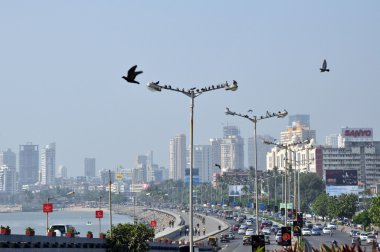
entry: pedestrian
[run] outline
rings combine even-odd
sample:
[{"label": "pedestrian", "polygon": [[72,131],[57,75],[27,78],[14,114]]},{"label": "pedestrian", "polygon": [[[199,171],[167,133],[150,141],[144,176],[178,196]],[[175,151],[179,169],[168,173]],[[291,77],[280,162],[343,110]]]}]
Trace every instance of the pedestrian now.
[{"label": "pedestrian", "polygon": [[189,234],[189,228],[187,227],[185,232],[185,236],[188,236]]},{"label": "pedestrian", "polygon": [[207,228],[203,227],[203,235],[205,236],[206,229]]},{"label": "pedestrian", "polygon": [[197,229],[198,235],[199,237],[200,235],[200,228]]}]

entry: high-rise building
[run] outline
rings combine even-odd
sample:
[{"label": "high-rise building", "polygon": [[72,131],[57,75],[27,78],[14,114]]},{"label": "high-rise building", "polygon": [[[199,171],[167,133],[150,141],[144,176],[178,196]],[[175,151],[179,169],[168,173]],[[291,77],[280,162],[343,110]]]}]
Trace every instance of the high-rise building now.
[{"label": "high-rise building", "polygon": [[222,139],[221,148],[221,161],[220,165],[221,165],[222,172],[226,172],[239,169],[244,169],[244,141],[240,134],[239,129],[235,126],[225,126],[223,129],[224,134],[224,138]]},{"label": "high-rise building", "polygon": [[15,170],[16,172],[16,155],[11,149],[7,149],[7,151],[1,151],[0,154],[0,166],[5,165],[9,168]]},{"label": "high-rise building", "polygon": [[96,176],[96,159],[94,158],[85,158],[84,161],[84,176],[92,178]]},{"label": "high-rise building", "polygon": [[214,164],[221,165],[221,147],[222,139],[220,138],[212,138],[209,140],[210,146],[211,144],[212,159],[211,163],[214,167],[215,166],[214,172],[217,173],[221,173],[221,170]]},{"label": "high-rise building", "polygon": [[289,120],[288,127],[292,127],[296,125],[297,124],[299,124],[306,128],[310,128],[310,115],[306,114],[296,114],[294,115],[289,115],[288,118]]},{"label": "high-rise building", "polygon": [[326,137],[326,141],[325,143],[326,145],[331,147],[336,148],[338,147],[338,136],[339,138],[338,134],[331,134],[327,136]]},{"label": "high-rise building", "polygon": [[212,162],[212,149],[210,145],[195,145],[194,148],[194,165],[193,167],[199,171],[199,182],[204,183],[208,183],[212,181],[212,175],[214,171],[215,167],[215,166]]},{"label": "high-rise building", "polygon": [[25,145],[20,145],[19,148],[19,183],[22,187],[22,185],[33,184],[39,181],[39,149],[38,145],[33,145],[32,143],[28,143]]},{"label": "high-rise building", "polygon": [[305,126],[299,122],[295,122],[292,126],[287,128],[285,131],[281,132],[280,141],[280,143],[288,143],[296,141],[304,141],[308,139],[316,139],[316,132],[315,130],[311,130],[310,128]]},{"label": "high-rise building", "polygon": [[16,179],[16,171],[14,168],[10,168],[6,165],[2,165],[1,167],[0,165],[0,192],[3,192],[9,194],[15,194],[17,190]]},{"label": "high-rise building", "polygon": [[40,183],[43,185],[53,185],[55,182],[56,159],[56,143],[52,143],[47,145],[42,149],[41,154],[41,160],[40,179]]},{"label": "high-rise building", "polygon": [[148,156],[144,155],[138,155],[137,157],[136,164],[135,173],[137,177],[136,178],[135,183],[143,183],[147,182],[147,170]]},{"label": "high-rise building", "polygon": [[178,180],[184,180],[185,176],[186,162],[186,154],[187,150],[186,147],[186,136],[183,134],[181,134],[174,137],[174,138],[170,140],[169,153],[169,179]]},{"label": "high-rise building", "polygon": [[67,167],[63,165],[59,165],[57,169],[57,178],[67,178]]}]

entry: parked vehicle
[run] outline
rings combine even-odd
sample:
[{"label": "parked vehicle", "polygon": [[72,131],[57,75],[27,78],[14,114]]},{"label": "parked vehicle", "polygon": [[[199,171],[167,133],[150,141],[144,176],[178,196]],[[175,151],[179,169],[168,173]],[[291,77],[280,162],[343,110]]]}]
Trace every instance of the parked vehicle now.
[{"label": "parked vehicle", "polygon": [[67,232],[69,230],[73,230],[74,235],[77,235],[81,233],[77,231],[76,231],[75,227],[74,227],[71,225],[59,224],[55,224],[50,226],[49,230],[53,230],[56,234],[56,236],[64,236]]}]

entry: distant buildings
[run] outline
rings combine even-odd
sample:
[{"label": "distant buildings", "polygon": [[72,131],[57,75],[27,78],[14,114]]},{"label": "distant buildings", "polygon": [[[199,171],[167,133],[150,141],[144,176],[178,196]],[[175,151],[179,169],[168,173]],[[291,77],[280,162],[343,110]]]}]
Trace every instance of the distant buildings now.
[{"label": "distant buildings", "polygon": [[13,194],[17,191],[16,170],[16,154],[9,149],[6,151],[1,151],[0,154],[0,192],[3,192],[9,194]]},{"label": "distant buildings", "polygon": [[20,186],[24,185],[37,183],[39,180],[39,149],[38,145],[34,145],[31,143],[27,143],[29,144],[19,146],[19,182]]},{"label": "distant buildings", "polygon": [[55,174],[56,166],[56,143],[52,143],[47,145],[42,149],[41,153],[41,157],[40,178],[40,183],[43,185],[53,185],[55,182],[55,178],[56,178]]},{"label": "distant buildings", "polygon": [[221,163],[220,163],[222,171],[223,172],[231,171],[240,169],[244,169],[244,139],[240,135],[240,130],[235,126],[223,126],[223,133],[224,133],[222,141],[220,145],[221,151],[220,155],[221,157]]},{"label": "distant buildings", "polygon": [[184,180],[185,176],[186,162],[186,154],[187,150],[186,145],[186,136],[183,134],[181,134],[174,137],[174,138],[170,140],[169,149],[169,179],[178,180]]},{"label": "distant buildings", "polygon": [[84,161],[84,176],[89,177],[95,177],[96,175],[96,159],[94,158],[85,158]]}]

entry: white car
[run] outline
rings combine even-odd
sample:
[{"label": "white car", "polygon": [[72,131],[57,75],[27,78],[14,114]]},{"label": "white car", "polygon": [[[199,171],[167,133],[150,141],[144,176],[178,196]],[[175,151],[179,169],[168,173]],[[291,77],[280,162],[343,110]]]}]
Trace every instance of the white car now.
[{"label": "white car", "polygon": [[246,228],[239,228],[238,230],[238,234],[245,234],[246,232]]},{"label": "white car", "polygon": [[324,235],[325,234],[332,234],[332,229],[327,227],[324,227],[322,231]]},{"label": "white car", "polygon": [[359,240],[365,241],[363,240],[367,240],[369,234],[364,232],[362,233],[361,233],[359,237],[361,239]]},{"label": "white car", "polygon": [[369,234],[367,237],[367,241],[366,239],[367,243],[372,243],[377,241],[376,236],[372,234]]},{"label": "white car", "polygon": [[271,227],[265,227],[262,229],[262,233],[265,235],[270,235],[271,233]]},{"label": "white car", "polygon": [[253,224],[252,220],[248,219],[246,221],[246,225],[250,226],[254,225]]},{"label": "white car", "polygon": [[303,236],[304,234],[304,236],[309,235],[310,237],[311,233],[311,230],[308,228],[302,228],[301,232]]},{"label": "white car", "polygon": [[246,230],[245,235],[254,235],[254,230],[250,228]]},{"label": "white car", "polygon": [[335,230],[337,228],[336,224],[332,223],[328,223],[327,226],[327,227]]},{"label": "white car", "polygon": [[245,223],[244,223],[240,225],[240,229],[241,228],[247,229],[248,227],[249,226]]}]

